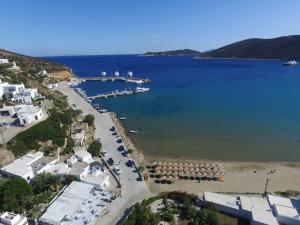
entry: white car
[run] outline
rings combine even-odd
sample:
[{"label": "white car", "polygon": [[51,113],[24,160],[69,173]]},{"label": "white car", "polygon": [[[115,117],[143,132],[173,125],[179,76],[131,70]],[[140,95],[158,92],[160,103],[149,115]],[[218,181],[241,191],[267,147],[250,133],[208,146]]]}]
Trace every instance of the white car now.
[{"label": "white car", "polygon": [[121,175],[122,173],[122,172],[120,168],[116,166],[116,168],[115,166],[113,170],[116,175]]}]

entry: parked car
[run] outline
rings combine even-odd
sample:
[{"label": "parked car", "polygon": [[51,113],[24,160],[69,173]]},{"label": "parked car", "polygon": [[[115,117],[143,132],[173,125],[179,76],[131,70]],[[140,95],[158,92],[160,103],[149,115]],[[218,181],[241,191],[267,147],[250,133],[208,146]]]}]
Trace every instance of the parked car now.
[{"label": "parked car", "polygon": [[116,175],[121,175],[122,173],[122,172],[120,168],[116,166],[116,168],[115,166],[113,170]]},{"label": "parked car", "polygon": [[129,167],[131,167],[135,164],[134,163],[132,160],[128,160],[126,163],[126,165]]},{"label": "parked car", "polygon": [[127,152],[129,151],[125,150],[121,153],[124,157],[127,157],[129,153]]},{"label": "parked car", "polygon": [[107,161],[107,162],[110,166],[114,165],[114,160],[111,158],[110,157]]},{"label": "parked car", "polygon": [[116,149],[121,152],[121,151],[125,151],[123,150],[125,149],[123,145],[120,146]]}]

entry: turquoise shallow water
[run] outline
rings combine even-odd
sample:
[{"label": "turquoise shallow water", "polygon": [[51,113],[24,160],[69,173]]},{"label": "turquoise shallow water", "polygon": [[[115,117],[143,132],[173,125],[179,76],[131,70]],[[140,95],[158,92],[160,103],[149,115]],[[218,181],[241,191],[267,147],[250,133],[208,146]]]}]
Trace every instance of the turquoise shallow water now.
[{"label": "turquoise shallow water", "polygon": [[[280,61],[232,60],[199,60],[188,57],[138,57],[134,55],[121,55],[117,56],[92,56],[52,57],[48,59],[68,64],[78,76],[98,75],[102,70],[112,73],[116,69],[124,73],[130,69],[138,76],[150,78],[153,82],[147,85],[152,90],[148,93],[116,98],[94,100],[120,116],[126,116],[127,120],[123,122],[127,130],[142,128],[139,133],[131,136],[136,145],[143,150],[147,156],[158,157],[179,157],[200,159],[255,161],[300,161],[300,91],[300,66],[288,67],[282,66]],[[106,82],[92,81],[81,84],[81,87],[87,91],[88,95],[92,95],[117,89],[124,89],[126,85],[122,82]]]}]

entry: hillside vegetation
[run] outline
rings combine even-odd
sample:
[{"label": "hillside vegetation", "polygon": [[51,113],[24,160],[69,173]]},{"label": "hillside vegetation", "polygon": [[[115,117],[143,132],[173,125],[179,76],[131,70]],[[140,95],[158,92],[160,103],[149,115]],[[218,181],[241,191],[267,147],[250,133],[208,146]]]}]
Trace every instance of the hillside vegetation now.
[{"label": "hillside vegetation", "polygon": [[[14,83],[19,83],[21,82],[26,83],[27,80],[38,80],[39,82],[44,81],[45,78],[49,78],[53,79],[60,78],[55,76],[57,74],[64,74],[63,78],[73,77],[71,69],[64,65],[57,63],[41,59],[36,57],[32,57],[19,54],[0,49],[0,58],[5,58],[10,60],[10,64],[4,64],[0,65],[0,77],[4,80],[10,81]],[[20,70],[11,70],[12,62],[15,61],[17,66],[20,67]],[[39,74],[42,70],[46,70],[48,74],[43,76]]]}]

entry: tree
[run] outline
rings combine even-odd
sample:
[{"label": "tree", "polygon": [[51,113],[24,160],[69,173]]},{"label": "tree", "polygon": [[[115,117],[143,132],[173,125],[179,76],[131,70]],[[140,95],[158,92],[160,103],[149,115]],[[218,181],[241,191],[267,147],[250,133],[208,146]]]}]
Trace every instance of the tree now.
[{"label": "tree", "polygon": [[158,224],[160,220],[159,217],[152,213],[151,209],[144,202],[140,203],[136,203],[134,207],[132,212],[123,224],[124,225],[156,225]]},{"label": "tree", "polygon": [[142,166],[138,166],[137,170],[140,172],[142,172],[146,169]]},{"label": "tree", "polygon": [[92,156],[99,156],[102,146],[102,145],[98,140],[94,140],[90,145],[87,150],[88,152],[92,154]]},{"label": "tree", "polygon": [[32,184],[33,188],[33,192],[36,194],[39,194],[47,191],[50,190],[51,187],[54,187],[56,190],[59,183],[60,183],[59,180],[60,180],[59,176],[54,175],[47,173],[42,173],[37,175],[36,175],[34,179]]},{"label": "tree", "polygon": [[22,213],[25,209],[30,209],[32,205],[32,188],[24,179],[20,178],[14,178],[4,183],[0,188],[0,209],[3,211],[13,211],[18,213]]},{"label": "tree", "polygon": [[95,117],[93,115],[89,114],[85,116],[83,122],[87,123],[89,126],[93,126],[94,125]]}]

